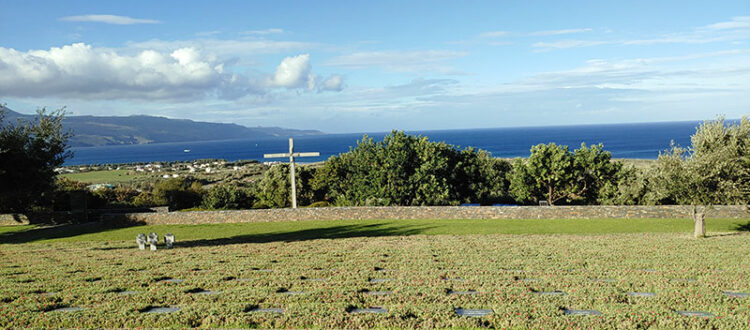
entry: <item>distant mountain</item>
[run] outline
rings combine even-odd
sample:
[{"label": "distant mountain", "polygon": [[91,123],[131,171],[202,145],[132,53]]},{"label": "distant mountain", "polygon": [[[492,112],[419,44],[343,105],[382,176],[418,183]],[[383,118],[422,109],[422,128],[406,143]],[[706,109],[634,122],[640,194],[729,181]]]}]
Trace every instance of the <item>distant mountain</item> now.
[{"label": "distant mountain", "polygon": [[[162,117],[137,115],[133,116],[66,116],[63,123],[65,129],[70,130],[75,134],[68,143],[73,147],[114,145],[198,141],[286,136],[320,135],[325,133],[315,130],[299,130],[274,127],[248,127],[235,124],[200,122],[182,119],[170,119]],[[15,122],[19,119],[24,120],[33,119],[35,115],[20,114],[5,107],[5,122]]]}]

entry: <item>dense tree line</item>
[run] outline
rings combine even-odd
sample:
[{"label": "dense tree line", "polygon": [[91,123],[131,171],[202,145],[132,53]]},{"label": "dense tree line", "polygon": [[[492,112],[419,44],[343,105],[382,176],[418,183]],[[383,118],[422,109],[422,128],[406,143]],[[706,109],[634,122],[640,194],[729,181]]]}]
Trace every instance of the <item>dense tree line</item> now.
[{"label": "dense tree line", "polygon": [[[572,151],[567,147],[551,143],[532,146],[529,158],[510,161],[494,158],[485,151],[472,148],[461,149],[443,142],[434,142],[423,136],[412,136],[396,130],[379,142],[365,136],[350,151],[330,158],[322,164],[300,167],[296,174],[297,196],[300,205],[322,206],[457,205],[465,203],[538,205],[542,201],[550,205],[569,204],[639,205],[684,204],[695,205],[696,229],[705,215],[705,206],[717,204],[747,204],[750,194],[750,121],[746,118],[729,123],[719,119],[702,123],[691,138],[692,148],[674,147],[662,153],[651,168],[635,168],[614,160],[601,144],[588,146],[584,144]],[[54,169],[68,157],[66,142],[70,134],[62,131],[61,122],[64,113],[41,110],[36,121],[28,123],[2,123],[0,134],[0,212],[26,212],[33,208],[64,209],[70,206],[70,192],[84,190],[82,184],[65,180],[55,180]],[[198,182],[183,178],[161,180],[148,189],[138,190],[122,187],[87,192],[89,207],[98,208],[169,205],[171,209],[233,209],[290,207],[289,166],[278,163],[262,174],[262,178],[249,188],[221,183],[206,189]]]}]

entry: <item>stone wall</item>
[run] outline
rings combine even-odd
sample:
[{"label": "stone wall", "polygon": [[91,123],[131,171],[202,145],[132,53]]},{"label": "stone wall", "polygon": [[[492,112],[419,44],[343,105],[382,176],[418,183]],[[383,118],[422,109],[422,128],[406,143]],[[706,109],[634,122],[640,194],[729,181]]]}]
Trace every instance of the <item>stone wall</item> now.
[{"label": "stone wall", "polygon": [[[691,214],[691,206],[554,206],[550,207],[532,206],[510,206],[504,207],[482,206],[439,206],[435,207],[341,207],[282,209],[183,212],[157,213],[139,213],[103,215],[102,220],[109,222],[138,222],[148,224],[190,224],[293,221],[318,220],[365,219],[570,219],[615,218],[689,218]],[[709,218],[750,218],[749,206],[716,206],[707,213]]]}]

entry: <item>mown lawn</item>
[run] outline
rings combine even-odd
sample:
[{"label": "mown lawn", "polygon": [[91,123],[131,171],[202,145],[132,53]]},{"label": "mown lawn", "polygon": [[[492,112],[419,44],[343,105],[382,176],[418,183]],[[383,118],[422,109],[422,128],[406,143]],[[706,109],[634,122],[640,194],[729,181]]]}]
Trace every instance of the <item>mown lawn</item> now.
[{"label": "mown lawn", "polygon": [[143,175],[129,175],[127,170],[102,170],[100,171],[94,171],[75,173],[62,174],[58,176],[64,178],[76,181],[94,184],[99,183],[108,183],[112,184],[130,182],[139,177],[145,176]]},{"label": "mown lawn", "polygon": [[[156,232],[161,233],[171,232],[180,240],[223,239],[238,242],[259,242],[281,240],[303,240],[325,238],[339,238],[369,236],[441,235],[492,234],[581,234],[590,235],[616,233],[692,233],[693,223],[688,219],[572,219],[558,220],[538,219],[516,220],[482,220],[460,219],[442,220],[425,219],[421,220],[364,220],[318,221],[186,225],[162,225],[115,228],[95,223],[89,224],[52,227],[22,226],[0,226],[0,243],[50,242],[57,241],[104,241],[133,240],[138,233]],[[750,219],[707,219],[708,234],[738,231],[750,231]]]},{"label": "mown lawn", "polygon": [[[729,297],[725,292],[750,292],[750,234],[745,231],[748,220],[709,219],[709,239],[691,239],[691,222],[683,219],[653,220],[494,220],[335,221],[185,226],[145,226],[113,229],[101,227],[16,228],[0,227],[0,248],[0,325],[7,327],[337,327],[499,327],[548,328],[746,328],[750,326],[750,298]],[[140,251],[135,246],[135,233],[174,233],[179,244],[172,250]],[[487,317],[468,317],[455,315],[455,308],[492,310]],[[593,309],[602,313],[594,316],[565,315],[565,309]],[[355,308],[382,307],[385,314],[351,314]],[[177,307],[177,312],[162,314],[144,313],[151,307]],[[675,311],[704,311],[715,317],[680,316]],[[281,308],[284,313],[256,312],[257,308]],[[78,307],[82,310],[67,312],[53,311],[62,307]],[[656,296],[633,297],[630,292],[649,292]]]}]

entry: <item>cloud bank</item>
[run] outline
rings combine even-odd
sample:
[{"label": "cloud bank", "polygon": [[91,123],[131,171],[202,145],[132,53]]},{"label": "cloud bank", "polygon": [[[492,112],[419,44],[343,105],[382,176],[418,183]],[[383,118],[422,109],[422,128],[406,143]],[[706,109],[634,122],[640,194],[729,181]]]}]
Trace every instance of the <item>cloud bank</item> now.
[{"label": "cloud bank", "polygon": [[156,24],[161,23],[160,21],[151,19],[143,19],[133,18],[125,16],[109,15],[81,15],[77,16],[69,16],[63,17],[59,19],[60,21],[73,22],[93,22],[109,24],[120,25],[145,24]]},{"label": "cloud bank", "polygon": [[[30,97],[55,97],[85,99],[122,99],[167,100],[181,102],[214,97],[229,99],[255,94],[266,94],[277,88],[314,90],[318,79],[313,73],[308,54],[285,58],[268,80],[261,76],[250,77],[232,72],[227,62],[221,61],[192,47],[179,48],[170,52],[151,50],[143,50],[133,54],[124,54],[115,50],[95,47],[81,43],[26,52],[0,47],[0,90],[3,96]],[[341,89],[342,81],[323,82],[318,91],[335,91]]]}]

